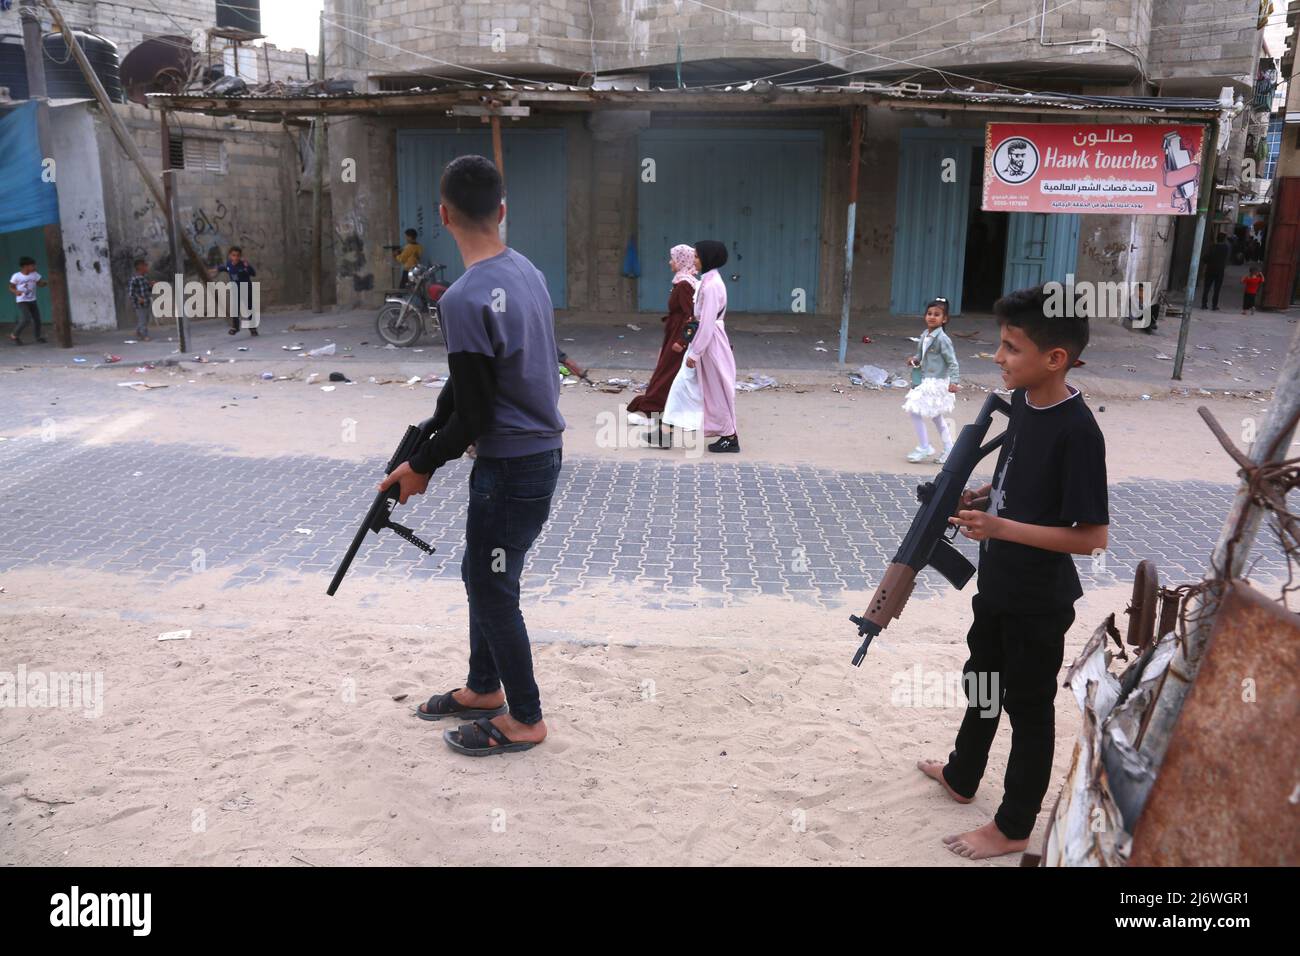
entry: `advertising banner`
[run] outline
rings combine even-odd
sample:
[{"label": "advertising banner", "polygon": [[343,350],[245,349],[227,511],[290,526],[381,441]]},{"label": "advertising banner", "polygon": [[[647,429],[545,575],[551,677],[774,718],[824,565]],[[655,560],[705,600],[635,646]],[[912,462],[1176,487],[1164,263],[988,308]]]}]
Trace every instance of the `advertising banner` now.
[{"label": "advertising banner", "polygon": [[991,123],[987,124],[982,209],[990,211],[1061,213],[1108,213],[1166,215],[1188,215],[1196,212],[1200,180],[1203,127],[1195,125]]}]

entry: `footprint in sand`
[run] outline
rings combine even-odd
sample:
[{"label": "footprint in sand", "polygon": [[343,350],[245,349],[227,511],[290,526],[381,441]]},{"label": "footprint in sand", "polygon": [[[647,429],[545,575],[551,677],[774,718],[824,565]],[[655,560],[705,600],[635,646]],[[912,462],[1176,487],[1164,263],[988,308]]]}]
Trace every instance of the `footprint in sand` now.
[{"label": "footprint in sand", "polygon": [[115,814],[104,821],[104,824],[110,824],[132,816],[139,813],[157,808],[153,805],[142,805],[125,809]]}]

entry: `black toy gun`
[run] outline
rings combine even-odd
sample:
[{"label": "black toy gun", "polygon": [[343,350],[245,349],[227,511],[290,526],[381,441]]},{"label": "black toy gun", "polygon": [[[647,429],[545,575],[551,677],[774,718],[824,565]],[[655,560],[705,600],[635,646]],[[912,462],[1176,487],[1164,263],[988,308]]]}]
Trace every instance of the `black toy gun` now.
[{"label": "black toy gun", "polygon": [[[346,574],[368,531],[378,533],[388,528],[426,553],[434,553],[435,548],[419,538],[412,530],[391,520],[392,510],[400,495],[399,486],[395,484],[385,491],[378,492],[342,561],[335,573],[327,591],[328,596],[333,596]],[[432,417],[417,425],[408,425],[399,445],[386,466],[385,475],[389,474],[410,457],[416,450],[433,432]]]},{"label": "black toy gun", "polygon": [[[991,392],[974,422],[963,427],[938,477],[919,486],[917,494],[921,507],[876,590],[866,611],[860,616],[849,616],[858,627],[859,636],[865,637],[852,662],[856,666],[860,665],[872,640],[894,619],[899,617],[913,589],[916,574],[928,565],[960,591],[975,572],[975,568],[951,543],[958,529],[947,521],[958,509],[965,488],[976,465],[1003,442],[1006,432],[982,445],[996,410],[1008,415],[1011,407],[1005,399]],[[970,507],[981,507],[977,500]]]}]

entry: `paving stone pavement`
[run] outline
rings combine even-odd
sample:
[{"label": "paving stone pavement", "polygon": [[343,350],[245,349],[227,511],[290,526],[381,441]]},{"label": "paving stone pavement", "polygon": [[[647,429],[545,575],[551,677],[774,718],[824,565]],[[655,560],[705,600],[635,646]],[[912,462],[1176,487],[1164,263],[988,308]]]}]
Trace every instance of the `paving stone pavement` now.
[{"label": "paving stone pavement", "polygon": [[[915,509],[916,475],[842,472],[731,461],[674,462],[570,457],[564,464],[549,522],[530,555],[522,584],[531,599],[569,599],[587,588],[622,581],[646,589],[645,607],[727,606],[751,595],[773,594],[824,607],[862,607],[909,525]],[[136,443],[95,446],[32,437],[0,442],[0,528],[0,571],[44,565],[136,573],[159,583],[194,574],[196,567],[231,571],[226,588],[290,573],[320,573],[322,593],[369,503],[383,461],[360,463],[313,457],[248,458],[202,452],[187,446]],[[1235,489],[1201,480],[1112,482],[1110,549],[1100,570],[1086,557],[1076,559],[1085,589],[1130,581],[1138,559],[1154,558],[1165,581],[1199,580]],[[459,577],[470,461],[463,460],[434,474],[424,499],[399,509],[397,518],[439,549],[428,556],[391,534],[369,536],[343,587],[358,587],[366,574],[415,580]],[[919,576],[915,594],[924,598],[949,585],[929,571]],[[1278,573],[1281,564],[1270,553],[1256,566],[1256,573]],[[976,544],[959,536],[957,546],[974,561]]]}]

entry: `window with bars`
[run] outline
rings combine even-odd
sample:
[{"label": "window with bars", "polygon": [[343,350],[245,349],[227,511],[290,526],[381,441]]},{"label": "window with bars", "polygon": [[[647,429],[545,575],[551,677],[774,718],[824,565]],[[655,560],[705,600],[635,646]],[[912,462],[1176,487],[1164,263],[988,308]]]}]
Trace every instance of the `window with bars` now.
[{"label": "window with bars", "polygon": [[1280,151],[1284,122],[1280,116],[1271,120],[1268,129],[1266,141],[1267,145],[1267,156],[1262,179],[1271,179],[1275,172]]}]

